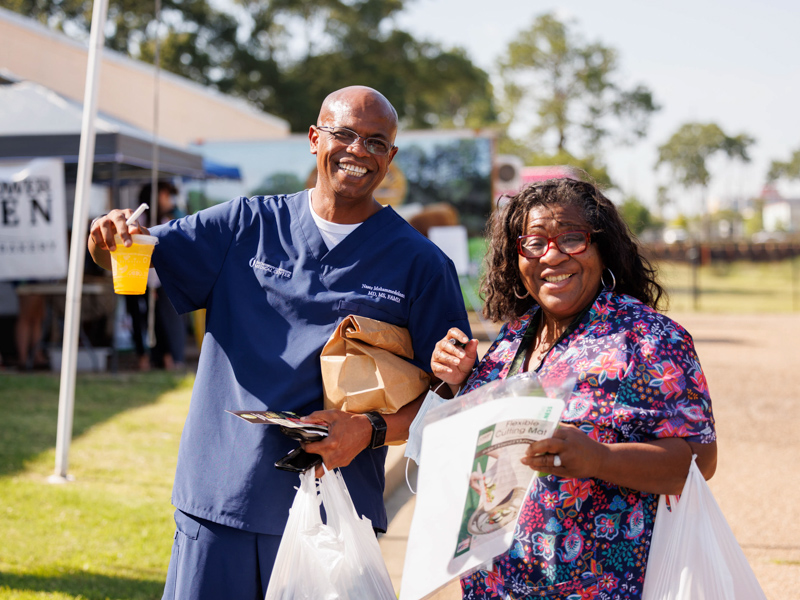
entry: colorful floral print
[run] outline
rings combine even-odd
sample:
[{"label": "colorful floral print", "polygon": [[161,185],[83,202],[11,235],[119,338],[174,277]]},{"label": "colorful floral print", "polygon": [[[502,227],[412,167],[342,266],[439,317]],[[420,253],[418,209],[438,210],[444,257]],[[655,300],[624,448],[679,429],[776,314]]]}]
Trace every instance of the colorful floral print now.
[{"label": "colorful floral print", "polygon": [[[602,292],[576,329],[550,351],[538,373],[544,377],[577,377],[577,383],[561,417],[601,443],[643,442],[661,437],[682,437],[705,444],[715,440],[714,422],[707,385],[690,336],[681,326],[631,297]],[[497,558],[489,569],[481,570],[461,580],[463,597],[468,600],[546,598],[550,600],[640,600],[658,497],[592,479],[564,479],[550,475],[537,478],[522,508],[511,551]],[[539,307],[534,307],[526,316],[506,324],[466,384],[463,394],[494,380],[507,377],[525,331]]]}]

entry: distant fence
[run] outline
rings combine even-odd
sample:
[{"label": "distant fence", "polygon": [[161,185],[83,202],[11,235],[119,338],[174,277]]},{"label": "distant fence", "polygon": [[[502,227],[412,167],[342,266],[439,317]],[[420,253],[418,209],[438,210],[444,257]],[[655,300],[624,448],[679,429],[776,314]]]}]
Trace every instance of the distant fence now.
[{"label": "distant fence", "polygon": [[[719,300],[725,295],[740,307],[745,300],[755,300],[758,296],[769,297],[773,300],[789,299],[792,311],[800,310],[800,241],[793,240],[786,242],[769,242],[761,243],[731,242],[648,244],[643,246],[643,254],[654,263],[667,262],[683,266],[687,273],[686,284],[673,285],[670,294],[689,294],[691,308],[698,311],[701,307],[700,302],[701,295],[707,299],[706,306],[717,298],[716,307],[719,308]],[[760,278],[763,271],[755,271],[753,276],[744,283],[734,277],[730,281],[726,276],[729,266],[734,263],[755,265],[769,263],[784,263],[790,268],[778,287]],[[706,274],[701,278],[699,274],[704,268]]]},{"label": "distant fence", "polygon": [[646,256],[652,260],[666,260],[679,262],[696,263],[703,265],[707,265],[713,262],[732,262],[736,261],[769,262],[780,261],[800,256],[800,242],[769,242],[763,243],[729,242],[690,243],[681,242],[672,244],[661,243],[644,245],[643,249]]}]

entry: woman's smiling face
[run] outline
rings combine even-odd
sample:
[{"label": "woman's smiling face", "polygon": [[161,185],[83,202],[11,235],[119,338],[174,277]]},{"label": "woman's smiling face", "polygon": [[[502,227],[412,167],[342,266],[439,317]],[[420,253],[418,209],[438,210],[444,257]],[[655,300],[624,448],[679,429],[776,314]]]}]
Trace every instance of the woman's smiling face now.
[{"label": "woman's smiling face", "polygon": [[[518,266],[524,286],[542,309],[546,318],[553,320],[560,326],[565,326],[588,305],[592,302],[600,287],[603,268],[603,263],[596,244],[591,242],[583,253],[571,255],[561,252],[553,240],[542,257],[532,259],[518,255]],[[591,233],[591,228],[577,207],[569,205],[534,206],[528,214],[524,235],[536,234],[552,238],[567,231],[586,231]]]}]

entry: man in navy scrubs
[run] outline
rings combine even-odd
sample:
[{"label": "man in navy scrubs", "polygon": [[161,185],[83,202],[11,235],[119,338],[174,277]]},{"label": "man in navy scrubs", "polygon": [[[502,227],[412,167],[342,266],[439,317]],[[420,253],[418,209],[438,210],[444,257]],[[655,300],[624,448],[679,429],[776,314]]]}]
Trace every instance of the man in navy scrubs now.
[{"label": "man in navy scrubs", "polygon": [[[183,432],[172,499],[177,527],[164,598],[263,599],[298,480],[297,475],[277,470],[273,463],[297,445],[274,427],[248,425],[224,410],[289,410],[327,421],[331,431],[327,440],[309,445],[308,450],[322,455],[327,468],[340,467],[358,513],[367,516],[377,529],[386,530],[387,520],[383,503],[385,442],[404,440],[422,399],[418,398],[393,415],[362,415],[322,410],[321,349],[342,318],[354,313],[409,328],[414,345],[414,363],[428,371],[435,343],[452,327],[470,331],[454,265],[439,249],[418,233],[389,207],[383,207],[372,197],[396,153],[397,114],[386,98],[373,89],[354,85],[334,92],[325,99],[316,124],[309,129],[310,152],[317,156],[317,186],[296,194],[236,199],[150,230],[159,240],[152,259],[165,291],[179,313],[206,308],[206,329],[187,421]],[[96,263],[108,269],[116,232],[127,245],[138,227],[124,225],[131,210],[115,210],[91,225],[89,249]]]}]

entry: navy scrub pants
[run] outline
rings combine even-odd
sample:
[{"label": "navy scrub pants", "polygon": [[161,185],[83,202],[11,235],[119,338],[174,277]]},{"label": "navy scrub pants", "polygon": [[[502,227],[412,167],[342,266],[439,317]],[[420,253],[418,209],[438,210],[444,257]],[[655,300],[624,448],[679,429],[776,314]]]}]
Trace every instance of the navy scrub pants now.
[{"label": "navy scrub pants", "polygon": [[263,600],[280,543],[281,536],[252,533],[222,525],[175,510],[176,530],[163,598],[165,600]]}]

